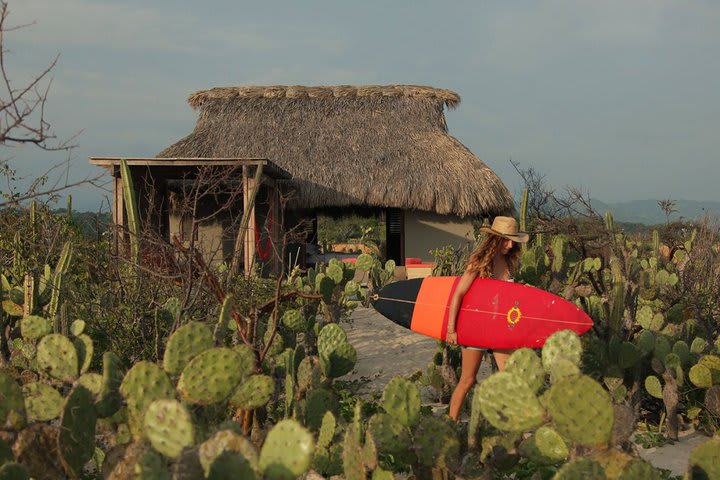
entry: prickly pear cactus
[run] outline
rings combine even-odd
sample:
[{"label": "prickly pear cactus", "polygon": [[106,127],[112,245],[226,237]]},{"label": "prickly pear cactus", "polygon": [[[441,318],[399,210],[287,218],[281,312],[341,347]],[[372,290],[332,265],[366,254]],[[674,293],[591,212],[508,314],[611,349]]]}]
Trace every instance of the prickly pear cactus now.
[{"label": "prickly pear cactus", "polygon": [[237,408],[245,410],[250,410],[262,407],[268,403],[274,394],[275,386],[274,380],[270,377],[266,375],[254,375],[249,377],[238,386],[230,398],[230,404]]},{"label": "prickly pear cactus", "polygon": [[608,480],[601,465],[595,461],[588,458],[576,458],[565,464],[561,467],[553,478],[553,480],[575,480],[579,479],[588,480]]},{"label": "prickly pear cactus", "polygon": [[310,465],[314,448],[314,443],[312,434],[297,422],[293,420],[286,419],[281,421],[272,428],[266,438],[260,453],[259,464],[260,469],[265,477],[270,480],[293,480],[307,471]]},{"label": "prickly pear cactus", "polygon": [[529,437],[522,442],[519,447],[519,451],[523,456],[540,465],[545,465],[556,464],[565,460],[569,454],[569,450],[567,445],[560,435],[553,429],[547,426],[541,426]]},{"label": "prickly pear cactus", "polygon": [[481,413],[493,426],[501,430],[513,432],[519,432],[535,428],[542,424],[544,420],[545,412],[534,393],[525,381],[517,375],[507,372],[498,372],[488,378],[475,388],[475,394],[478,398]]},{"label": "prickly pear cactus", "polygon": [[78,377],[79,365],[78,355],[75,347],[71,341],[66,337],[60,334],[50,334],[43,337],[40,341],[37,348],[37,357],[38,368],[52,377],[59,380],[71,383]]},{"label": "prickly pear cactus", "polygon": [[580,445],[591,446],[606,444],[610,441],[614,419],[614,412],[611,399],[608,393],[601,385],[591,378],[585,375],[563,380],[550,387],[546,407],[558,432],[565,437]]},{"label": "prickly pear cactus", "polygon": [[576,333],[569,330],[564,330],[553,334],[547,339],[542,351],[542,363],[546,371],[550,372],[554,363],[560,358],[565,358],[578,366],[582,355],[582,345],[579,337]]},{"label": "prickly pear cactus", "polygon": [[130,428],[134,435],[141,435],[143,430],[143,420],[145,410],[149,404],[156,400],[163,399],[175,399],[175,389],[164,371],[154,363],[143,361],[135,364],[126,374],[120,386],[120,392],[127,402]]},{"label": "prickly pear cactus", "polygon": [[368,431],[372,437],[377,448],[378,453],[382,455],[391,455],[401,464],[410,464],[416,460],[415,455],[411,452],[409,448],[412,444],[410,433],[401,423],[388,414],[384,413],[380,413],[372,416],[369,421],[368,426]]},{"label": "prickly pear cactus", "polygon": [[347,340],[347,336],[344,330],[336,324],[327,324],[320,332],[318,339],[318,352],[320,361],[320,365],[325,375],[332,378],[338,378],[350,372],[354,367],[357,360],[357,353],[353,346]]},{"label": "prickly pear cactus", "polygon": [[182,373],[178,382],[177,388],[184,400],[194,404],[207,405],[220,402],[228,398],[233,392],[242,379],[242,367],[239,355],[230,348],[213,348],[202,353],[188,363]]},{"label": "prickly pear cactus", "polygon": [[65,402],[62,413],[58,438],[58,452],[64,468],[70,477],[79,477],[85,464],[92,458],[95,451],[95,434],[96,418],[93,395],[85,387],[78,385],[71,392]]},{"label": "prickly pear cactus", "polygon": [[720,439],[715,438],[696,446],[690,454],[689,463],[689,469],[687,478],[690,480],[703,480],[707,479],[712,480],[720,479]]},{"label": "prickly pear cactus", "polygon": [[285,326],[291,330],[297,332],[301,332],[306,331],[309,327],[309,323],[308,321],[300,309],[289,309],[284,312],[282,317],[282,321]]},{"label": "prickly pear cactus", "polygon": [[304,422],[307,427],[314,431],[318,430],[326,413],[336,411],[338,403],[335,394],[330,390],[326,388],[320,388],[309,391],[307,395],[304,412],[305,422]]},{"label": "prickly pear cactus", "polygon": [[20,464],[15,462],[9,462],[0,466],[0,480],[29,480],[30,478],[27,472],[24,467]]},{"label": "prickly pear cactus", "polygon": [[123,379],[123,375],[120,367],[121,361],[119,357],[112,352],[106,352],[103,356],[103,380],[99,395],[96,404],[96,410],[99,418],[105,418],[111,416],[119,410],[122,404],[122,399],[119,389]]},{"label": "prickly pear cactus", "polygon": [[419,462],[427,467],[446,468],[456,468],[459,464],[460,445],[455,430],[454,425],[449,424],[448,421],[439,418],[423,416],[419,421],[417,427],[414,432],[414,446]]},{"label": "prickly pear cactus", "polygon": [[545,371],[543,368],[541,360],[533,350],[528,348],[521,348],[513,352],[506,362],[505,371],[516,375],[526,381],[534,393],[538,392],[545,382]]},{"label": "prickly pear cactus", "polygon": [[80,368],[80,374],[86,373],[90,367],[94,351],[94,345],[92,340],[88,335],[82,334],[72,339],[72,342],[76,349],[78,357],[78,364]]},{"label": "prickly pear cactus", "polygon": [[179,375],[191,360],[201,353],[214,347],[213,332],[205,325],[198,322],[189,322],[176,330],[169,338],[167,344],[163,359],[163,368],[171,375]]},{"label": "prickly pear cactus", "polygon": [[0,428],[7,430],[18,430],[24,428],[26,421],[26,415],[25,404],[22,391],[13,378],[5,372],[0,370],[0,409]]},{"label": "prickly pear cactus", "polygon": [[101,392],[103,383],[103,379],[102,375],[95,373],[87,373],[80,376],[80,378],[76,381],[76,385],[82,385],[90,391],[94,398],[98,398]]},{"label": "prickly pear cactus", "polygon": [[259,467],[259,455],[255,447],[250,440],[230,430],[221,430],[214,435],[199,446],[198,451],[200,461],[206,476],[210,473],[211,466],[222,453],[228,451],[234,452],[245,458],[253,471],[258,471]]},{"label": "prickly pear cactus", "polygon": [[22,385],[22,392],[25,399],[25,408],[29,422],[42,421],[49,421],[58,417],[62,411],[64,400],[61,394],[51,386],[40,382],[34,382]]},{"label": "prickly pear cactus", "polygon": [[242,479],[253,480],[259,478],[246,458],[239,453],[232,451],[224,451],[214,459],[208,471],[207,480],[225,480]]},{"label": "prickly pear cactus", "polygon": [[52,325],[50,321],[40,316],[31,315],[21,319],[20,324],[21,334],[23,338],[30,340],[37,340],[46,335],[52,332]]},{"label": "prickly pear cactus", "polygon": [[165,399],[163,400],[156,400],[149,404],[144,414],[144,429],[145,435],[155,450],[164,455],[171,458],[177,458],[184,448],[194,444],[194,429],[191,416],[185,407],[175,399]]},{"label": "prickly pear cactus", "polygon": [[410,427],[415,424],[420,414],[420,393],[418,387],[413,383],[400,377],[395,377],[388,383],[383,392],[382,399],[382,403],[384,410],[406,427]]}]

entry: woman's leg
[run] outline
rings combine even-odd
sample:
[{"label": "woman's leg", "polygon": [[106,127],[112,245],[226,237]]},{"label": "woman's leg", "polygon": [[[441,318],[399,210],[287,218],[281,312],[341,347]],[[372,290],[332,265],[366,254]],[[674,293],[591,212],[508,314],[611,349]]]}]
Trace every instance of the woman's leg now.
[{"label": "woman's leg", "polygon": [[449,407],[449,416],[457,422],[462,404],[470,389],[475,383],[478,370],[484,354],[484,350],[478,350],[462,348],[461,353],[461,375],[457,385],[451,397]]},{"label": "woman's leg", "polygon": [[495,361],[499,371],[504,371],[506,362],[509,357],[515,350],[499,349],[494,349],[493,354]]}]

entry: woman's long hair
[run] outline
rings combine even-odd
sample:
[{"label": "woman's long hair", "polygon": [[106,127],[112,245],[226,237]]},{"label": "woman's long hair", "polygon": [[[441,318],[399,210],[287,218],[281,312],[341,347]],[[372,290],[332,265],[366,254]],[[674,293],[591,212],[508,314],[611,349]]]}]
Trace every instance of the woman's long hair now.
[{"label": "woman's long hair", "polygon": [[[492,261],[496,254],[501,248],[506,239],[497,235],[489,234],[471,254],[467,265],[466,272],[477,272],[479,278],[488,278],[492,277]],[[513,242],[513,246],[505,257],[511,276],[515,273],[519,262],[520,246],[518,242]]]}]

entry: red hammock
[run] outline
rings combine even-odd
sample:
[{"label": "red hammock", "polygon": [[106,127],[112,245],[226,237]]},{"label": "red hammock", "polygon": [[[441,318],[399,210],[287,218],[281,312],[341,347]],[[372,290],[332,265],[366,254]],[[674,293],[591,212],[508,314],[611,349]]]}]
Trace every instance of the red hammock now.
[{"label": "red hammock", "polygon": [[269,258],[271,250],[271,239],[269,233],[272,228],[272,209],[270,209],[266,218],[265,228],[268,232],[268,237],[265,239],[264,246],[260,244],[260,232],[256,227],[255,234],[256,250],[258,257],[262,260],[266,260]]}]

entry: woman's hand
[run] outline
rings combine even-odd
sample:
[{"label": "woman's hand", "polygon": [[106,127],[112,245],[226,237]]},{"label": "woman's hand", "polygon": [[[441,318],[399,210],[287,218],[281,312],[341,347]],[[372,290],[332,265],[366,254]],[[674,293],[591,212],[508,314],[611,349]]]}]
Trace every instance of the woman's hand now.
[{"label": "woman's hand", "polygon": [[457,344],[457,333],[455,332],[448,332],[447,331],[445,340],[447,344],[453,345]]}]

